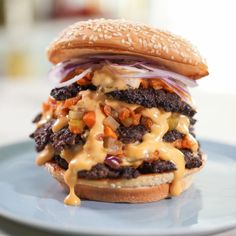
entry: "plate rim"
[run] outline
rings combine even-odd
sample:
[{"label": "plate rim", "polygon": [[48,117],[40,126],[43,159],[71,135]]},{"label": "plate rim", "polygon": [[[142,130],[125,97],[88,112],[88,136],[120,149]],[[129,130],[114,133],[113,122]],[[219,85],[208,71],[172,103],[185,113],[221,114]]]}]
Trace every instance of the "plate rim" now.
[{"label": "plate rim", "polygon": [[[91,235],[105,235],[103,236],[118,235],[123,236],[127,235],[140,236],[145,234],[146,235],[155,236],[153,235],[159,236],[164,235],[162,236],[172,235],[170,236],[185,235],[205,235],[224,232],[232,229],[236,228],[236,219],[226,223],[219,225],[211,225],[205,226],[201,228],[196,228],[192,226],[184,228],[182,227],[171,229],[165,230],[167,229],[161,229],[157,232],[152,229],[151,230],[147,229],[140,230],[135,232],[134,229],[127,229],[123,230],[120,228],[114,233],[112,229],[108,230],[99,229],[99,230],[86,227],[70,228],[58,228],[57,226],[48,224],[40,220],[29,219],[21,218],[5,210],[0,206],[0,219],[2,218],[13,222],[22,225],[44,230],[51,232],[72,234]],[[33,141],[24,141],[16,142],[10,144],[4,145],[0,145],[0,151],[4,149],[6,150],[10,148],[19,146],[24,145],[29,146]],[[227,146],[229,148],[236,149],[236,145],[229,144],[222,142],[213,140],[205,139],[200,139],[201,142],[211,144]],[[0,162],[6,158],[0,157]]]}]

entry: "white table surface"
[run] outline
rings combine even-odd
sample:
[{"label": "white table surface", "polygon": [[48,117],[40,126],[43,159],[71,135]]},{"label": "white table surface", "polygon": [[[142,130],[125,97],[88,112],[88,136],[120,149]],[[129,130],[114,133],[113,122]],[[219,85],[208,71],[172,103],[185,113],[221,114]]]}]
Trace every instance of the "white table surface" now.
[{"label": "white table surface", "polygon": [[[50,89],[45,81],[37,82],[28,81],[22,82],[15,81],[7,82],[2,81],[0,84],[0,108],[1,112],[0,121],[0,146],[22,140],[27,140],[29,134],[33,131],[34,127],[31,123],[32,118],[36,115],[39,110],[42,101],[47,99]],[[196,88],[192,93],[197,103],[198,111],[197,117],[198,121],[196,127],[196,132],[199,137],[232,144],[236,144],[236,94],[209,92],[204,91],[200,88]],[[12,223],[8,221],[0,220],[0,236],[25,235],[54,235]],[[236,229],[234,230],[219,234],[219,236],[236,236]]]}]

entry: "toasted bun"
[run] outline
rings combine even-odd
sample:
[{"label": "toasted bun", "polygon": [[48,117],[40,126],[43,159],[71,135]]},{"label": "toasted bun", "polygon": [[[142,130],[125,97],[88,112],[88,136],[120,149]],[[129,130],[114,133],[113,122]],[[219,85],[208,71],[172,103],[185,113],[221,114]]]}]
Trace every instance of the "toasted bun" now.
[{"label": "toasted bun", "polygon": [[[136,178],[132,179],[111,179],[95,180],[79,179],[75,188],[75,192],[80,198],[99,201],[110,202],[117,202],[138,203],[151,202],[158,201],[165,198],[169,196],[169,192],[170,184],[173,180],[174,176],[173,172],[168,173],[158,174],[152,174],[142,175]],[[53,177],[62,185],[64,189],[68,192],[68,187],[64,181],[64,173],[65,171],[56,164],[57,163],[49,162],[45,164],[46,168]],[[203,166],[202,167],[189,170],[186,170],[184,178],[182,180],[182,185],[184,190],[190,187],[192,183],[192,178],[193,174],[199,171]]]},{"label": "toasted bun", "polygon": [[48,49],[48,59],[55,64],[68,59],[78,57],[89,54],[105,53],[124,54],[128,54],[142,56],[181,74],[188,76],[194,79],[198,79],[208,74],[208,69],[206,65],[198,52],[190,43],[183,39],[168,32],[164,31],[142,24],[119,19],[115,20],[97,19],[98,20],[81,21],[74,24],[65,29],[59,36],[50,46]]}]

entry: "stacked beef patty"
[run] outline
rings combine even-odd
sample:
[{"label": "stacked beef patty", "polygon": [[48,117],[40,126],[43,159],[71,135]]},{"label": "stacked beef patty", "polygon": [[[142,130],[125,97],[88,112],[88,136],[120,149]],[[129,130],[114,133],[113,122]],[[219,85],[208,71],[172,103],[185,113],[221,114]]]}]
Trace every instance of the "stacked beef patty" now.
[{"label": "stacked beef patty", "polygon": [[[109,92],[105,94],[108,99],[123,101],[129,104],[136,104],[142,107],[147,108],[155,107],[168,112],[180,113],[188,117],[190,121],[190,132],[194,137],[193,127],[196,121],[193,117],[196,112],[190,105],[185,102],[177,95],[162,89],[144,88],[141,87],[136,89],[116,90]],[[121,166],[117,156],[108,155],[103,163],[99,163],[92,167],[92,169],[88,171],[79,171],[77,175],[81,178],[92,179],[117,178],[124,178],[128,179],[135,178],[142,174],[159,173],[163,173],[177,170],[175,165],[172,161],[156,160],[144,161],[139,165],[135,167],[127,166]],[[86,139],[86,126],[83,133],[79,134],[72,133],[67,126],[56,132],[52,132],[52,127],[55,122],[54,117],[48,121],[36,129],[37,130],[29,136],[35,140],[36,150],[39,152],[43,150],[48,144],[51,144],[55,151],[55,155],[51,161],[55,162],[62,168],[66,170],[68,167],[68,163],[60,156],[60,152],[64,149],[73,148],[73,146],[85,143]],[[143,136],[151,130],[141,122],[140,124],[135,125],[125,126],[122,124],[117,128],[116,133],[118,140],[124,144],[128,144],[132,143],[141,142]],[[60,88],[56,88],[51,91],[51,97],[57,101],[63,101],[77,96],[79,92],[89,89],[95,91],[96,87],[92,84],[84,86],[75,83],[69,86]],[[190,149],[184,148],[178,148],[184,154],[185,164],[185,168],[190,169],[200,167],[202,163],[201,153],[199,149],[195,155]],[[175,129],[171,129],[163,136],[163,141],[169,143],[173,143],[184,138],[184,134]],[[32,121],[36,123],[40,121],[42,115],[40,114]]]}]

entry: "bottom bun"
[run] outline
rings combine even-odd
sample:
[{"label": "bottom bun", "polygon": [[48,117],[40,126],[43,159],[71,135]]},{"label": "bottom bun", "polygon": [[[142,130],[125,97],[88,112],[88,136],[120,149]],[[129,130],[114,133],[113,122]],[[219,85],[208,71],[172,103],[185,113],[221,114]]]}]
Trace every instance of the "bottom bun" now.
[{"label": "bottom bun", "polygon": [[[116,202],[137,203],[141,203],[158,201],[162,199],[167,198],[169,194],[170,185],[173,180],[174,176],[173,171],[168,173],[156,174],[145,174],[133,179],[107,179],[97,180],[79,179],[75,187],[75,192],[78,197],[84,199],[107,202]],[[65,171],[56,164],[57,163],[49,162],[44,165],[49,172],[63,187],[68,193],[69,189],[64,180],[64,175]],[[199,168],[189,169],[191,170],[186,169],[184,177],[181,181],[182,186],[184,190],[188,189],[192,183],[192,178],[193,174],[199,171],[203,166]],[[203,164],[206,163],[204,158]]]}]

